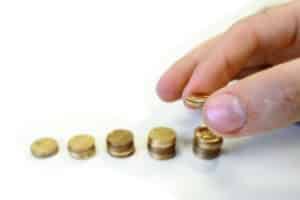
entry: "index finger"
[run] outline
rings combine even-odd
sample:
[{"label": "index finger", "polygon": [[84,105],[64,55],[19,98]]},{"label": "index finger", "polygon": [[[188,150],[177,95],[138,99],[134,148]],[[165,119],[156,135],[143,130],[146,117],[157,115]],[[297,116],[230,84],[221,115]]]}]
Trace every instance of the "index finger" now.
[{"label": "index finger", "polygon": [[298,33],[298,25],[299,15],[296,9],[300,6],[299,2],[296,2],[279,7],[273,8],[243,20],[236,24],[228,31],[223,35],[222,39],[209,55],[204,62],[199,63],[192,75],[183,92],[183,97],[187,97],[194,94],[203,93],[211,93],[224,86],[246,66],[249,61],[254,58],[258,58],[261,62],[260,64],[272,64],[272,52],[283,51],[292,45],[297,41]]}]

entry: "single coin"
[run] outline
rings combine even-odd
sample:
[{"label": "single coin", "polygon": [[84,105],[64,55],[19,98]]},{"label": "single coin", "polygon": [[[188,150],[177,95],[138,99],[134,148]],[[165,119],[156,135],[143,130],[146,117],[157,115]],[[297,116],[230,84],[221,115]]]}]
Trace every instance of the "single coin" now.
[{"label": "single coin", "polygon": [[196,108],[194,109],[198,108],[202,108],[208,97],[208,95],[200,94],[196,94],[198,95],[193,95],[186,98],[184,100],[185,105],[189,106],[187,107]]},{"label": "single coin", "polygon": [[161,160],[166,160],[174,157],[176,153],[176,132],[172,129],[165,127],[157,127],[152,129],[149,133],[148,138],[148,149],[149,153],[154,159]]},{"label": "single coin", "polygon": [[71,156],[76,159],[87,159],[95,155],[96,152],[95,141],[94,137],[90,135],[84,134],[79,134],[81,135],[77,135],[71,138],[68,143],[68,149],[70,153]]},{"label": "single coin", "polygon": [[123,129],[116,129],[109,133],[106,140],[107,146],[107,150],[108,152],[111,156],[121,158],[128,157],[134,153],[135,152],[134,141],[133,133],[131,131]]},{"label": "single coin", "polygon": [[194,141],[193,146],[193,150],[195,154],[196,155],[204,159],[213,159],[219,156],[222,146],[223,142],[223,138],[221,136],[215,135],[212,131],[208,129],[208,127],[203,126],[195,129]]},{"label": "single coin", "polygon": [[31,147],[31,151],[32,155],[38,158],[46,158],[54,155],[57,154],[57,153],[59,149],[58,144],[56,140],[51,138],[40,138],[32,143]]}]

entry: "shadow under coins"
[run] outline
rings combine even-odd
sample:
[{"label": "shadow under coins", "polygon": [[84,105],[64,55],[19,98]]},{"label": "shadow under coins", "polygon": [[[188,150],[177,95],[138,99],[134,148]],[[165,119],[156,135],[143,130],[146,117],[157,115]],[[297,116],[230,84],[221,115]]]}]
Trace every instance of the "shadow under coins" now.
[{"label": "shadow under coins", "polygon": [[277,130],[270,133],[249,138],[233,139],[229,139],[225,140],[224,148],[224,152],[218,159],[210,161],[204,161],[200,160],[196,161],[194,159],[189,162],[182,162],[181,165],[184,165],[185,170],[191,169],[190,174],[185,171],[186,175],[183,182],[178,182],[177,187],[178,199],[186,200],[199,199],[200,196],[204,198],[215,199],[281,199],[298,199],[300,194],[299,187],[300,189],[300,155],[300,127],[292,126],[285,129]]},{"label": "shadow under coins", "polygon": [[225,138],[222,153],[217,159],[211,160],[203,160],[196,157],[192,151],[192,141],[194,128],[199,125],[201,118],[199,113],[192,111],[173,119],[177,126],[178,132],[178,140],[182,154],[176,164],[176,171],[177,175],[174,179],[175,184],[173,186],[177,199],[182,200],[190,199],[189,200],[202,198],[205,199],[270,199],[284,199],[285,196],[295,200],[300,194],[300,171],[300,126],[294,126],[264,134],[259,135],[255,137],[239,138],[235,139]]},{"label": "shadow under coins", "polygon": [[[116,169],[117,173],[126,173],[147,182],[155,183],[159,182],[162,187],[167,188],[166,192],[170,193],[179,200],[208,199],[212,200],[217,199],[271,199],[284,199],[283,196],[288,194],[290,200],[300,195],[300,152],[300,127],[293,126],[285,129],[275,131],[269,134],[264,134],[254,137],[235,139],[225,139],[224,144],[223,152],[217,159],[211,160],[203,160],[195,156],[192,151],[192,142],[194,129],[200,125],[201,119],[200,113],[196,111],[189,111],[183,107],[167,115],[160,115],[161,111],[160,109],[153,113],[135,127],[137,151],[133,156],[127,159],[114,159],[106,158],[108,162],[103,162],[110,167]],[[173,159],[164,161],[158,161],[151,158],[148,153],[147,148],[147,137],[149,130],[156,126],[166,126],[174,129],[177,133],[177,155]],[[166,108],[163,112],[169,112]]]},{"label": "shadow under coins", "polygon": [[[115,169],[117,173],[125,173],[129,175],[142,178],[146,180],[149,179],[163,179],[173,181],[174,177],[178,172],[181,167],[178,163],[185,162],[184,157],[191,154],[193,133],[196,126],[200,124],[200,115],[198,111],[188,110],[182,105],[177,104],[177,105],[166,107],[154,109],[147,118],[139,122],[137,126],[133,127],[133,130],[135,134],[135,141],[136,151],[134,155],[128,158],[121,159],[115,158],[110,158],[109,154],[102,158],[106,160],[105,165],[110,168]],[[177,134],[176,156],[169,160],[158,161],[150,157],[147,148],[147,138],[149,132],[153,127],[164,126],[169,127],[175,130]],[[167,113],[167,115],[163,114],[158,113]]]}]

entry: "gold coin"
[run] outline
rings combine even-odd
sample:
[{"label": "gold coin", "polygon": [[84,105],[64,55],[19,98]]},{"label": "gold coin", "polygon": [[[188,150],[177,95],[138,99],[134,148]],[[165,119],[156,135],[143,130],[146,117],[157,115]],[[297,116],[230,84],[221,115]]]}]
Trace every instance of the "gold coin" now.
[{"label": "gold coin", "polygon": [[55,139],[49,138],[40,138],[32,143],[31,147],[31,151],[32,155],[38,158],[46,158],[54,155],[57,154],[57,153],[59,149],[58,144]]},{"label": "gold coin", "polygon": [[155,153],[151,151],[149,151],[150,156],[155,159],[158,160],[168,160],[174,157],[176,153],[175,152],[170,154],[161,154]]},{"label": "gold coin", "polygon": [[209,130],[208,127],[199,127],[195,129],[194,141],[193,148],[194,153],[200,157],[206,159],[211,159],[216,158],[220,154],[223,142],[223,138],[220,136],[216,135]]},{"label": "gold coin", "polygon": [[131,155],[135,152],[134,141],[133,133],[131,131],[123,129],[116,129],[108,134],[106,142],[107,142],[107,150],[110,155],[114,157],[127,157]]},{"label": "gold coin", "polygon": [[69,152],[71,156],[72,157],[79,160],[85,160],[90,158],[94,156],[96,152],[96,149],[94,148],[89,150],[88,150],[85,152],[77,153],[69,151],[71,152]]},{"label": "gold coin", "polygon": [[208,95],[200,94],[196,94],[198,95],[193,95],[188,97],[184,99],[184,103],[188,106],[192,108],[202,108],[208,97]]},{"label": "gold coin", "polygon": [[176,140],[176,134],[174,130],[170,128],[164,127],[156,127],[151,130],[148,136],[149,142],[150,142],[152,147],[156,147],[161,148],[172,146],[175,144]]},{"label": "gold coin", "polygon": [[148,136],[148,150],[150,154],[154,159],[163,160],[169,159],[175,156],[176,152],[176,132],[172,129],[165,127],[156,127],[151,130]]},{"label": "gold coin", "polygon": [[81,135],[77,135],[71,138],[68,143],[68,149],[70,153],[71,156],[76,159],[87,159],[93,156],[96,152],[95,141],[94,137],[86,134],[79,134]]}]

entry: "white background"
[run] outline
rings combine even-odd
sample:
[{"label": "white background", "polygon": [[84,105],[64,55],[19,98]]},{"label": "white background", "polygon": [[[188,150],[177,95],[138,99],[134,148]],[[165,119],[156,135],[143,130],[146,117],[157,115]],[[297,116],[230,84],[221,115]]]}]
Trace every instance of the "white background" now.
[{"label": "white background", "polygon": [[[0,129],[1,149],[0,174],[0,199],[28,199],[32,200],[75,199],[172,199],[181,200],[204,199],[299,199],[300,191],[300,127],[290,127],[268,135],[244,139],[226,140],[224,154],[216,161],[202,161],[194,157],[191,151],[191,141],[193,129],[200,123],[200,113],[184,108],[183,103],[167,104],[160,101],[155,93],[155,85],[161,74],[177,59],[208,36],[223,30],[240,17],[251,13],[262,8],[271,2],[260,0],[208,0],[153,0],[149,1],[133,0],[80,1],[50,0],[1,0],[0,5]],[[178,156],[172,160],[161,162],[149,158],[145,146],[147,133],[151,127],[160,125],[170,126],[178,132]],[[134,131],[137,148],[136,154],[131,158],[119,160],[109,157],[105,151],[105,135],[114,128],[126,128]],[[76,133],[90,133],[96,137],[98,152],[93,159],[85,161],[72,160],[66,150],[67,140]],[[58,139],[60,146],[59,154],[47,160],[37,160],[30,155],[29,148],[32,140],[44,136],[50,136]]]}]

